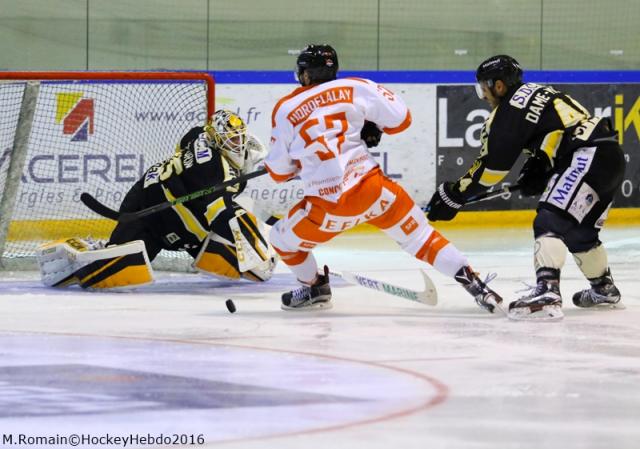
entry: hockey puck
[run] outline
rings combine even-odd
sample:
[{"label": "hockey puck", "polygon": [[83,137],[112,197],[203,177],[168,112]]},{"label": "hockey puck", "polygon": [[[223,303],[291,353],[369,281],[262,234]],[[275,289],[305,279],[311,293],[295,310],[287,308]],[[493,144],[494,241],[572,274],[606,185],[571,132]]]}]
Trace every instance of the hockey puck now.
[{"label": "hockey puck", "polygon": [[225,303],[227,308],[231,314],[236,312],[236,308],[234,303],[231,299],[227,299]]}]

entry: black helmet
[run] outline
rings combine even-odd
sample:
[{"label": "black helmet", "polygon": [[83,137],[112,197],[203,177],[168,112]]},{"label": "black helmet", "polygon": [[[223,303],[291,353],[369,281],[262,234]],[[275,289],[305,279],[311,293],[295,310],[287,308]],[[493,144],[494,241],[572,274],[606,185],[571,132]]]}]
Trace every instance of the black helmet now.
[{"label": "black helmet", "polygon": [[301,78],[303,72],[307,71],[311,83],[315,83],[328,81],[336,79],[338,68],[338,59],[336,51],[329,45],[324,44],[320,45],[311,44],[304,48],[299,55],[296,62],[296,71],[298,80],[302,83]]},{"label": "black helmet", "polygon": [[523,72],[518,62],[513,58],[507,55],[497,55],[487,59],[481,63],[476,72],[476,78],[478,82],[484,81],[488,82],[491,88],[496,80],[501,80],[508,88],[522,83],[522,76]]}]

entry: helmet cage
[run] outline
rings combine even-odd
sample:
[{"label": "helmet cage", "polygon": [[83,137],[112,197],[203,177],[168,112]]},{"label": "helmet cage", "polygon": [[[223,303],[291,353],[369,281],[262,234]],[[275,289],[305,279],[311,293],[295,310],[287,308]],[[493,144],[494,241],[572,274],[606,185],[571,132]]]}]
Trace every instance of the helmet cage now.
[{"label": "helmet cage", "polygon": [[216,146],[222,154],[234,167],[239,169],[243,167],[246,158],[247,136],[247,129],[246,125],[242,119],[231,111],[225,110],[217,110],[211,120],[209,132]]}]

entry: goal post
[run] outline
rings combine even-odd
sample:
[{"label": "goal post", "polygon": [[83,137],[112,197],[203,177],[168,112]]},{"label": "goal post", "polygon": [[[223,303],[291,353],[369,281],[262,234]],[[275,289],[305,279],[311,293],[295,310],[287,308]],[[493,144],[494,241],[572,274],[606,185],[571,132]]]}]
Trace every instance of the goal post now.
[{"label": "goal post", "polygon": [[107,239],[115,223],[88,210],[80,201],[81,192],[88,192],[109,207],[117,209],[127,191],[142,175],[146,168],[171,156],[183,134],[194,126],[203,125],[214,112],[215,84],[211,74],[198,72],[164,72],[0,72],[0,269],[35,268],[34,251],[42,242],[69,237]]}]

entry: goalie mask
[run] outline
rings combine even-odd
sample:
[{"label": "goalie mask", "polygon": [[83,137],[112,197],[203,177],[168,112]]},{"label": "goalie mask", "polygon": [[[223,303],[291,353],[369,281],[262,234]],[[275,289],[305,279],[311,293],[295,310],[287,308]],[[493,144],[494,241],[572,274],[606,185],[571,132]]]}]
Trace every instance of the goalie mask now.
[{"label": "goalie mask", "polygon": [[237,169],[241,169],[245,163],[247,142],[247,126],[239,116],[228,110],[217,110],[213,116],[207,129],[207,131],[218,149],[227,160]]}]

